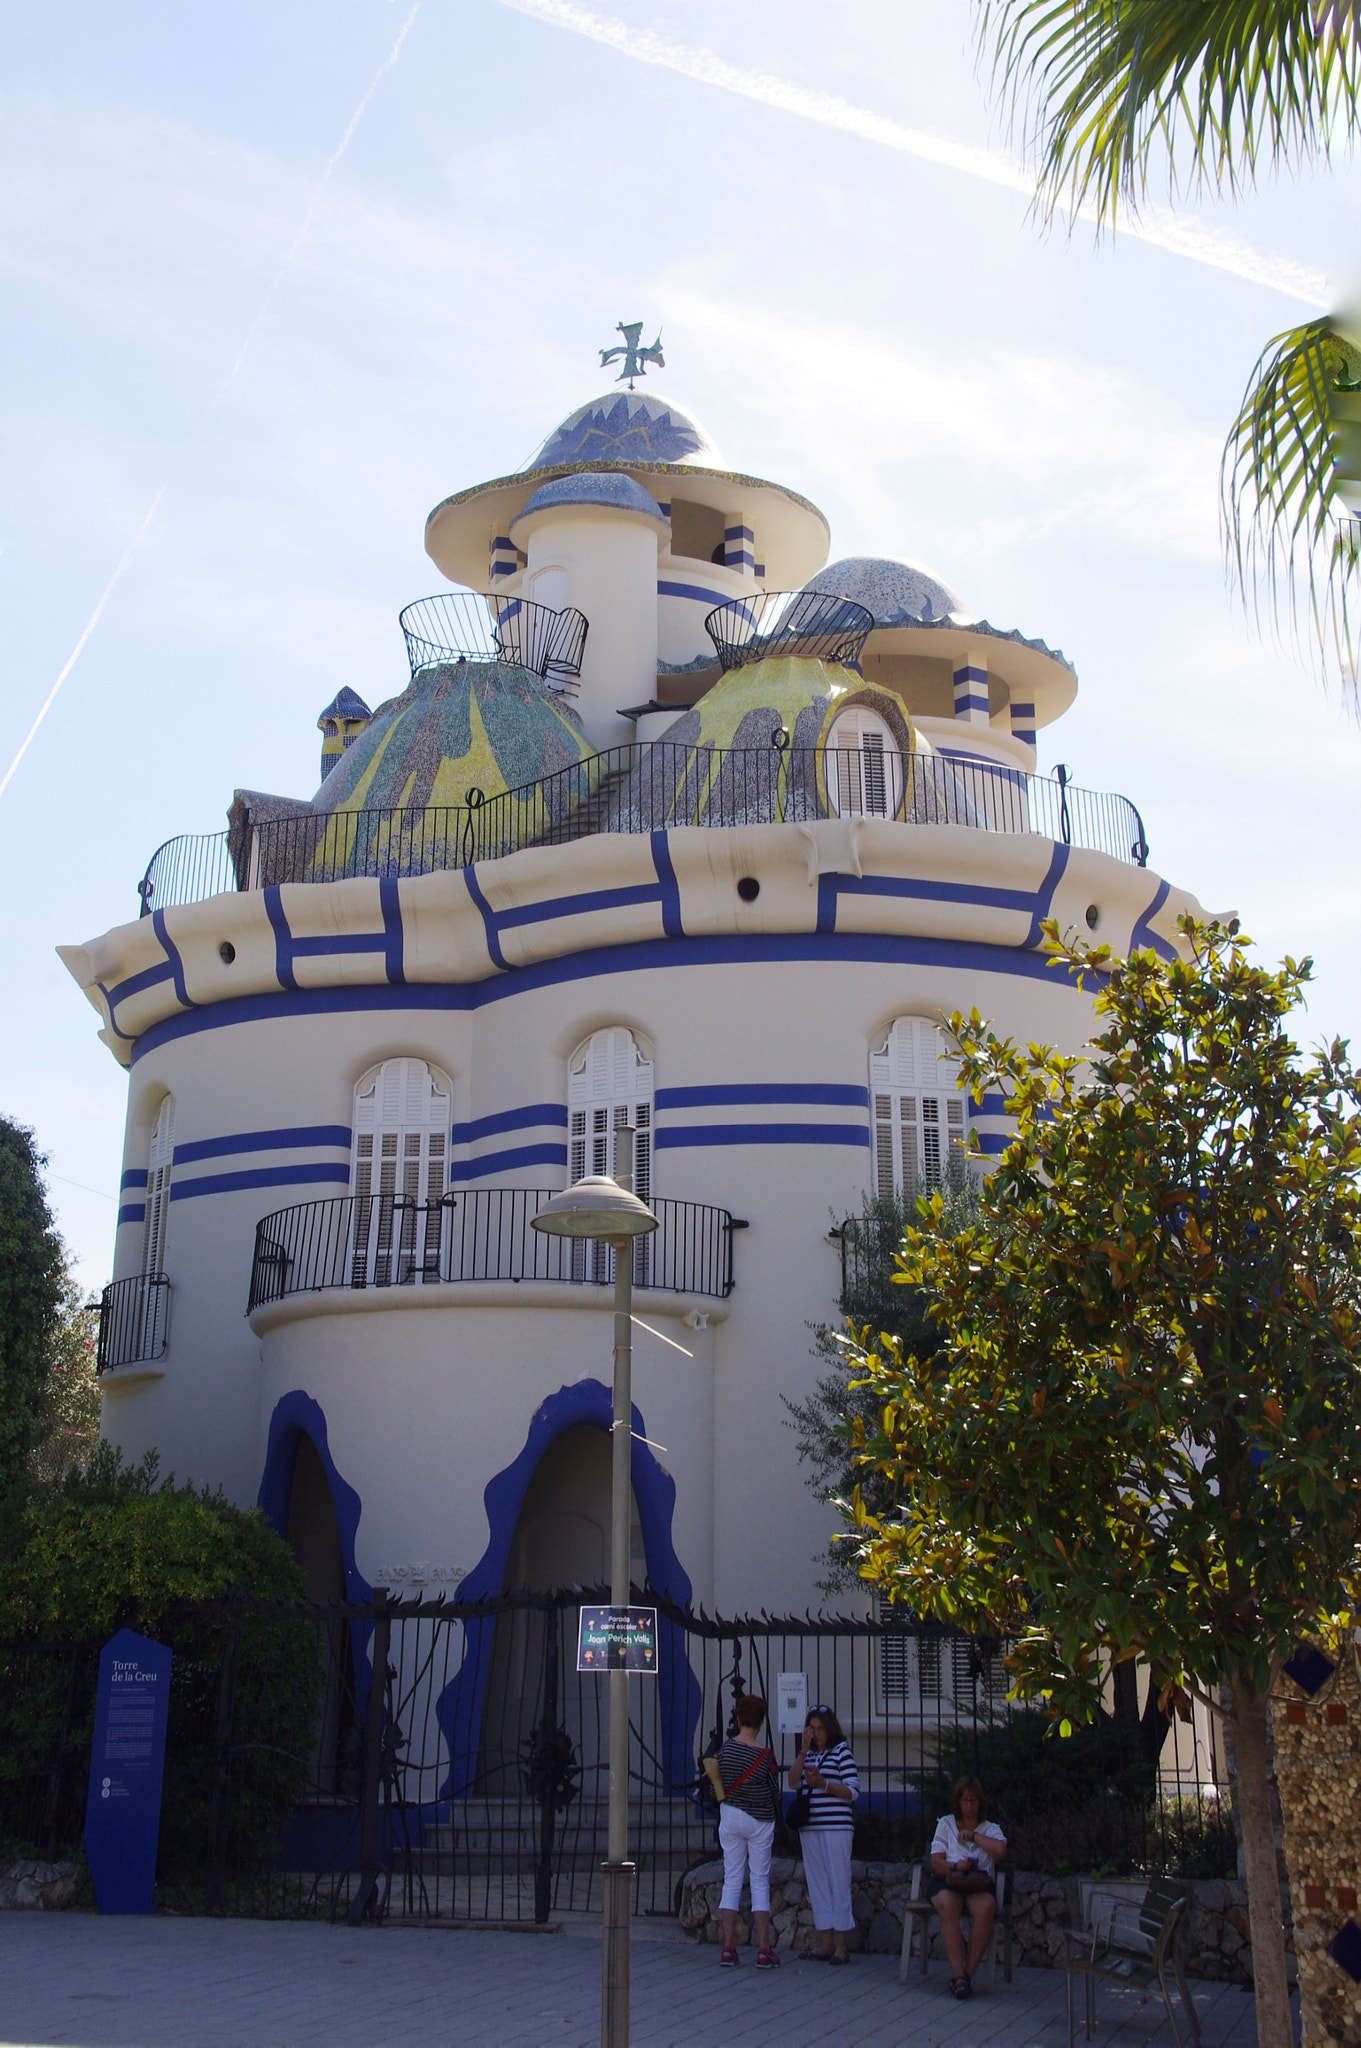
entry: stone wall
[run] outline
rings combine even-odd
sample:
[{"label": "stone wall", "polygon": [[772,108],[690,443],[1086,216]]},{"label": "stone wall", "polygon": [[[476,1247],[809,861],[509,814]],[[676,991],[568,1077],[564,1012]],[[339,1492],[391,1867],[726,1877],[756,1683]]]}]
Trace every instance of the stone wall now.
[{"label": "stone wall", "polygon": [[0,1909],[46,1909],[64,1905],[75,1892],[82,1866],[72,1862],[55,1863],[21,1860],[0,1869]]},{"label": "stone wall", "polygon": [[[1141,1895],[1141,1883],[1054,1879],[1023,1871],[1011,1878],[1013,1960],[1016,1965],[1059,1967],[1065,1946],[1061,1930],[1083,1925],[1082,1887]],[[1189,1975],[1241,1984],[1251,1983],[1246,1883],[1236,1880],[1191,1880],[1192,1910],[1182,1951]],[[878,1953],[899,1953],[902,1941],[904,1899],[909,1895],[913,1864],[852,1861],[852,1902],[856,1927],[848,1946]],[[772,1921],[778,1947],[797,1951],[813,1946],[814,1932],[800,1863],[776,1857],[772,1865]],[[685,1880],[680,1918],[687,1935],[701,1943],[720,1940],[719,1902],[722,1888],[722,1864],[717,1860],[696,1867]],[[931,1955],[942,1956],[938,1927],[932,1921]],[[739,1944],[749,1941],[749,1925],[745,1913],[739,1925]]]},{"label": "stone wall", "polygon": [[1356,1644],[1349,1642],[1326,1653],[1335,1670],[1310,1694],[1285,1676],[1274,1706],[1275,1761],[1284,1825],[1284,1841],[1299,1955],[1303,2048],[1339,2043],[1355,2048],[1361,2043],[1361,1986],[1343,1960],[1361,1972],[1361,1727],[1361,1681]]}]

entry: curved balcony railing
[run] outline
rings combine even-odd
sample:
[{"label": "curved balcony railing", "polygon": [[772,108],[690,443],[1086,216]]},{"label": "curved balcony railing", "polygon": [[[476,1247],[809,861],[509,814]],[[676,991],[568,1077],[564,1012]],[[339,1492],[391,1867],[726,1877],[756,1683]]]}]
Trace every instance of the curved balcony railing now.
[{"label": "curved balcony railing", "polygon": [[154,855],[139,888],[144,913],[227,891],[255,889],[283,882],[323,882],[352,877],[403,877],[460,868],[529,847],[561,844],[603,833],[640,833],[677,826],[723,827],[810,821],[849,814],[880,817],[916,825],[950,825],[1006,834],[1032,834],[1144,866],[1149,853],[1140,813],[1125,797],[1078,788],[1065,774],[1047,779],[988,762],[853,748],[792,748],[779,732],[772,746],[729,749],[689,746],[662,740],[610,750],[485,802],[476,789],[462,806],[293,815],[252,826],[248,819],[228,832],[169,840]]},{"label": "curved balcony railing", "polygon": [[101,1294],[96,1354],[97,1372],[103,1373],[121,1366],[158,1360],[165,1352],[168,1335],[170,1281],[162,1274],[138,1274],[107,1285]]},{"label": "curved balcony railing", "polygon": [[[600,1286],[614,1285],[613,1251],[608,1243],[561,1238],[534,1231],[531,1222],[553,1190],[483,1188],[451,1192],[432,1204],[390,1196],[340,1197],[297,1205],[266,1216],[257,1226],[247,1312],[296,1294],[342,1288],[363,1289],[478,1281],[555,1281]],[[721,1207],[662,1199],[651,1204],[660,1224],[655,1234],[636,1241],[633,1250],[635,1286],[725,1299],[733,1287],[732,1235],[742,1225]]]},{"label": "curved balcony railing", "polygon": [[413,678],[426,667],[460,660],[497,661],[524,667],[559,688],[572,686],[579,676],[589,623],[574,607],[559,611],[510,594],[446,591],[410,603],[398,614]]},{"label": "curved balcony railing", "polygon": [[832,662],[858,670],[865,640],[874,627],[874,616],[866,607],[836,594],[807,591],[760,592],[721,604],[706,616],[705,629],[713,643],[724,672],[766,659],[797,658]]}]

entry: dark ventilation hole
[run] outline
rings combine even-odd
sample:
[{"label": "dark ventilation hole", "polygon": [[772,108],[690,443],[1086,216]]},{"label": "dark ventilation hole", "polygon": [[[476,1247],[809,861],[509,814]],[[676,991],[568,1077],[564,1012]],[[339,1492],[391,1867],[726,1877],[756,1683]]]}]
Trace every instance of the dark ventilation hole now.
[{"label": "dark ventilation hole", "polygon": [[740,879],[737,883],[737,892],[741,900],[748,903],[756,900],[760,892],[760,881],[750,875]]},{"label": "dark ventilation hole", "polygon": [[1089,929],[1095,930],[1098,926],[1100,918],[1099,906],[1090,903],[1086,909],[1085,920]]},{"label": "dark ventilation hole", "polygon": [[218,950],[220,959],[226,964],[230,965],[234,962],[236,955],[236,949],[230,941],[224,941],[219,946]]}]

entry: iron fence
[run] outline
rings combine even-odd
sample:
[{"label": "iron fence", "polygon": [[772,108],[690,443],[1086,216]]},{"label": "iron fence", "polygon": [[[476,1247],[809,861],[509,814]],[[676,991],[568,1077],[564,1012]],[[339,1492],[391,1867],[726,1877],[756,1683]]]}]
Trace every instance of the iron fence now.
[{"label": "iron fence", "polygon": [[225,891],[354,877],[404,877],[462,868],[530,847],[559,845],[601,833],[639,833],[679,826],[723,827],[811,821],[848,813],[925,826],[955,826],[1006,834],[1033,834],[1144,867],[1149,851],[1140,813],[1127,798],[1077,787],[1064,770],[1050,779],[976,759],[849,748],[793,748],[781,729],[770,746],[724,749],[659,740],[611,749],[492,799],[471,788],[463,806],[298,813],[252,825],[248,818],[224,833],[168,840],[156,851],[138,888],[144,914]]},{"label": "iron fence", "polygon": [[[555,1913],[599,1908],[610,1758],[607,1693],[600,1674],[575,1669],[579,1606],[606,1594],[578,1589],[465,1602],[387,1597],[334,1607],[270,1608],[242,1601],[170,1611],[155,1629],[174,1648],[159,1873],[164,1901],[265,1915],[543,1923]],[[1047,1721],[1008,1703],[1000,1643],[972,1641],[906,1615],[715,1619],[642,1589],[634,1595],[659,1608],[658,1670],[632,1680],[628,1765],[635,1912],[675,1914],[686,1872],[715,1854],[716,1818],[700,1762],[735,1725],[735,1700],[749,1690],[774,1701],[781,1674],[802,1673],[808,1703],[834,1711],[857,1759],[861,1785],[855,1850],[862,1856],[903,1861],[924,1853],[957,1772],[980,1774],[1019,1868],[1227,1874],[1234,1842],[1217,1794],[1223,1769],[1202,1738],[1174,1720],[1158,1757],[1111,1723],[1087,1742],[1050,1740]],[[0,1646],[0,1840],[54,1854],[78,1841],[87,1785],[97,1644]],[[793,1760],[794,1737],[769,1729],[782,1774]]]},{"label": "iron fence", "polygon": [[133,1275],[107,1285],[101,1293],[96,1355],[98,1372],[102,1373],[126,1364],[155,1361],[164,1354],[168,1338],[170,1283],[165,1275],[158,1273]]},{"label": "iron fence", "polygon": [[[292,1206],[264,1217],[257,1226],[247,1311],[292,1294],[336,1288],[373,1288],[455,1282],[544,1280],[613,1287],[615,1254],[608,1243],[552,1236],[532,1229],[532,1220],[554,1190],[491,1187],[452,1192],[431,1203],[387,1195],[337,1197]],[[725,1298],[733,1287],[732,1232],[746,1225],[720,1207],[661,1198],[652,1205],[659,1222],[657,1232],[635,1241],[633,1281],[639,1287]]]},{"label": "iron fence", "polygon": [[413,677],[428,666],[465,660],[502,662],[519,666],[562,688],[578,680],[589,625],[582,612],[573,608],[558,610],[515,596],[446,591],[408,604],[399,615]]},{"label": "iron fence", "polygon": [[724,672],[766,659],[795,658],[836,663],[858,670],[864,643],[876,623],[869,609],[840,595],[812,591],[778,592],[764,591],[720,604],[707,615],[704,623]]}]

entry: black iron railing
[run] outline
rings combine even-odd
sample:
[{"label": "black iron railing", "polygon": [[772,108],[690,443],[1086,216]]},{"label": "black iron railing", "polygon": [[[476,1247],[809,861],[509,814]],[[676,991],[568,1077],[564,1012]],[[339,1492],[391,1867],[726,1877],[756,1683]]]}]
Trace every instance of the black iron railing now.
[{"label": "black iron railing", "polygon": [[561,687],[578,679],[589,623],[574,607],[559,611],[506,593],[443,592],[410,603],[399,615],[413,677],[426,667],[460,660],[497,661],[520,666]]},{"label": "black iron railing", "polygon": [[171,839],[156,851],[139,886],[143,915],[226,891],[255,889],[282,882],[324,882],[356,876],[402,877],[466,867],[530,847],[563,844],[600,833],[641,833],[674,826],[730,826],[809,821],[845,814],[887,818],[914,825],[950,825],[1007,834],[1032,834],[1144,867],[1149,854],[1141,814],[1124,796],[1078,788],[1063,771],[1052,780],[981,760],[847,748],[791,748],[780,731],[770,746],[723,749],[658,740],[609,750],[489,800],[474,788],[461,806],[296,814],[215,834]]},{"label": "black iron railing", "polygon": [[867,608],[839,595],[808,591],[760,592],[721,604],[706,616],[705,627],[725,671],[767,659],[796,658],[831,662],[858,669],[864,642],[874,627],[874,616]]},{"label": "black iron railing", "polygon": [[101,1373],[129,1364],[155,1361],[164,1354],[168,1336],[170,1281],[160,1273],[135,1275],[109,1284],[101,1293],[97,1347],[97,1370]]},{"label": "black iron railing", "polygon": [[[560,1281],[603,1286],[614,1284],[613,1252],[607,1244],[549,1236],[531,1229],[531,1221],[553,1191],[536,1189],[486,1188],[452,1192],[433,1204],[389,1196],[342,1197],[296,1205],[263,1218],[257,1228],[247,1312],[290,1295],[336,1288],[371,1288],[471,1281]],[[634,1283],[640,1287],[725,1298],[733,1286],[732,1232],[739,1226],[724,1208],[663,1199],[653,1204],[660,1229],[634,1244]]]}]

